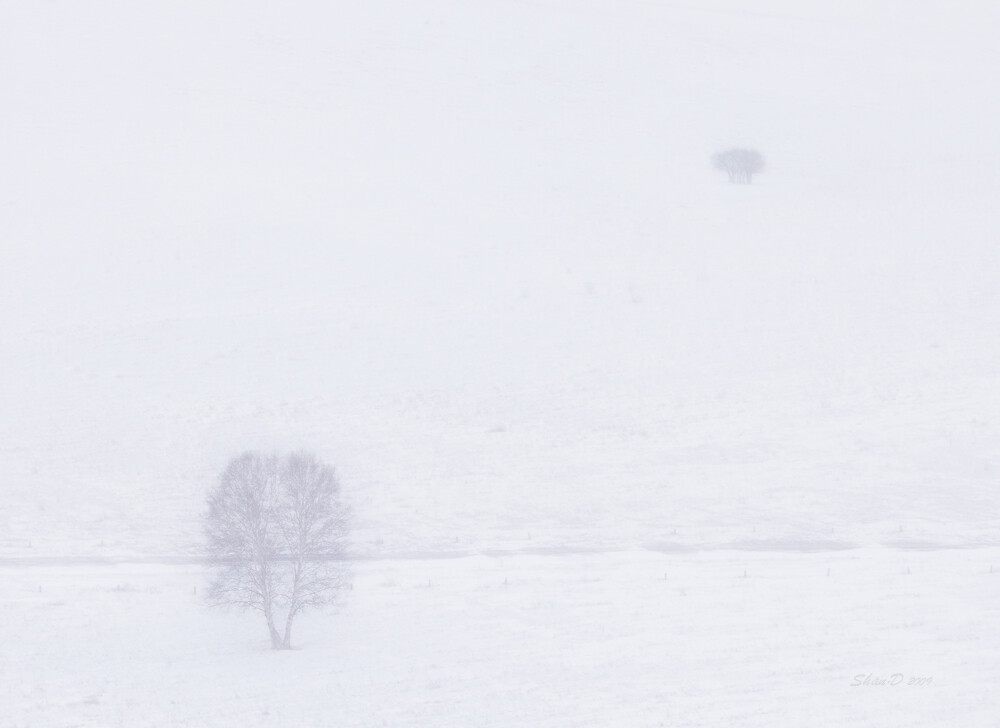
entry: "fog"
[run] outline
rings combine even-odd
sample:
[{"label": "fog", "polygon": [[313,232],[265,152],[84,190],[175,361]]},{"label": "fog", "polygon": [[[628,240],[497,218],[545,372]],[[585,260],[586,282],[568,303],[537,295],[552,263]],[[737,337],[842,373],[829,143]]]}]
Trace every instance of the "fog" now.
[{"label": "fog", "polygon": [[[636,604],[637,642],[620,659],[635,666],[643,642],[661,645],[655,595],[643,580],[679,570],[695,579],[670,594],[702,593],[703,630],[733,617],[717,567],[734,577],[771,568],[818,599],[824,569],[863,564],[801,635],[804,646],[867,600],[898,600],[902,623],[921,622],[944,601],[942,577],[991,570],[998,545],[1000,402],[1000,212],[999,9],[980,4],[842,2],[831,8],[777,0],[670,3],[595,0],[373,1],[359,6],[210,2],[138,6],[94,2],[9,2],[0,7],[0,572],[10,577],[0,602],[20,615],[45,612],[35,587],[66,590],[56,601],[99,613],[122,579],[101,571],[91,576],[108,588],[95,597],[71,563],[135,568],[139,593],[170,592],[178,629],[229,639],[200,655],[194,673],[261,647],[230,618],[207,616],[199,599],[207,493],[237,454],[307,451],[335,467],[351,517],[346,554],[362,569],[334,612],[315,615],[295,635],[321,634],[307,663],[338,657],[339,629],[378,629],[357,619],[361,603],[381,620],[406,620],[406,605],[391,589],[450,583],[421,607],[451,613],[483,590],[524,579],[545,604],[569,593],[606,605],[580,581],[592,569],[609,588],[610,613],[552,608],[571,635],[593,634]],[[877,642],[898,659],[881,667],[859,656],[865,629],[839,643],[828,684],[788,652],[779,667],[805,681],[790,715],[775,712],[786,687],[729,672],[720,685],[763,684],[758,708],[773,726],[820,702],[840,723],[893,719],[920,726],[965,709],[963,725],[988,724],[956,688],[881,707],[847,688],[855,673],[933,670],[973,686],[997,673],[963,676],[948,653],[975,663],[984,649],[961,651],[968,633],[940,623],[929,634],[951,648],[920,661],[915,641]],[[208,718],[169,709],[144,723],[117,698],[85,702],[95,679],[89,670],[44,689],[52,655],[28,656],[21,642],[0,666],[1,678],[20,675],[12,724],[287,724],[313,718],[287,707],[311,696],[233,704]],[[596,704],[586,716],[565,712],[608,665],[600,661],[559,683],[568,703],[548,712],[528,699],[483,724],[733,723],[737,698],[669,693],[680,713],[663,712],[643,669],[626,671],[640,693],[625,711]],[[467,725],[471,714],[430,707],[430,687],[345,687],[344,699],[405,694],[407,708],[377,719],[412,725]],[[535,618],[527,596],[491,602],[488,621],[457,628],[478,645],[486,625],[526,628]],[[750,184],[732,184],[711,158],[730,147],[756,150],[765,164]],[[948,583],[972,623],[999,597],[995,581]],[[908,592],[896,577],[921,566],[897,561],[918,546],[933,577]],[[409,676],[422,669],[410,654],[392,667],[353,651],[371,674]],[[168,624],[138,596],[121,610],[123,625]],[[438,654],[456,675],[520,671],[509,655],[482,672]],[[489,706],[500,698],[453,685],[449,700]],[[45,627],[46,642],[90,618],[84,610]],[[724,661],[724,638],[717,656],[686,666],[699,682]],[[781,590],[760,593],[759,614],[782,602]],[[757,623],[733,627],[733,635],[764,640]],[[348,724],[379,725],[358,707]],[[40,707],[68,686],[80,696]],[[663,606],[683,623],[686,604]]]}]

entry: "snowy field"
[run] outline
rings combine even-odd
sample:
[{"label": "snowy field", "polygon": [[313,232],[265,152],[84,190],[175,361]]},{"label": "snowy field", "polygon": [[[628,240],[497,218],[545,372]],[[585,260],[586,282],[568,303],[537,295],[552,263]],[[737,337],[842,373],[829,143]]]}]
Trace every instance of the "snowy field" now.
[{"label": "snowy field", "polygon": [[795,726],[881,728],[888,726],[988,728],[996,725],[996,663],[1000,590],[1000,549],[911,552],[874,549],[810,554],[719,552],[673,555],[644,552],[359,562],[342,605],[334,613],[309,615],[298,624],[296,651],[270,651],[261,617],[210,612],[198,601],[204,578],[201,568],[134,565],[3,569],[0,573],[0,643],[18,648],[0,653],[0,691],[5,727],[92,726],[462,726]]},{"label": "snowy field", "polygon": [[[369,0],[362,3],[0,2],[0,676],[0,728],[59,726],[839,726],[996,726],[1000,611],[1000,162],[1000,4],[857,0],[833,3],[751,0]],[[271,652],[260,616],[218,613],[203,606],[205,496],[230,458],[243,451],[302,449],[335,465],[350,509],[352,585],[332,612],[302,616],[289,653]],[[730,185],[708,160],[731,145],[758,148],[768,165],[751,185]],[[852,685],[857,674],[931,680],[922,685]]]},{"label": "snowy field", "polygon": [[[5,3],[1,12],[5,145],[0,152],[0,317],[0,481],[4,490],[0,552],[9,557],[142,557],[199,553],[204,495],[230,456],[247,449],[311,448],[338,467],[353,510],[355,550],[366,554],[552,546],[628,548],[662,540],[673,531],[687,544],[815,538],[868,546],[900,538],[962,545],[998,542],[1000,409],[1000,206],[1000,104],[984,90],[1000,83],[999,10],[901,2],[664,4],[632,2],[383,2],[354,7],[187,4],[124,8],[113,4]],[[758,147],[769,165],[752,185],[731,185],[708,164],[711,153],[734,143]]]}]

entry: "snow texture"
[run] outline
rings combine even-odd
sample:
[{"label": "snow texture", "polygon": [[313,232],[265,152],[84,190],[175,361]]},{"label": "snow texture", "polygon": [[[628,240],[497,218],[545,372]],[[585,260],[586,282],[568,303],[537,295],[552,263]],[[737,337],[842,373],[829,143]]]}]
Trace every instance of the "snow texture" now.
[{"label": "snow texture", "polygon": [[[996,726],[996,621],[1000,595],[1000,206],[1000,7],[988,3],[570,0],[299,2],[10,2],[0,4],[0,581],[0,726],[490,725]],[[355,579],[334,610],[303,617],[295,650],[272,656],[255,619],[204,608],[204,498],[231,457],[246,451],[309,451],[334,465],[352,514],[349,553]],[[758,149],[768,164],[750,185],[729,185],[710,157],[731,147]],[[930,685],[852,685],[856,674],[932,678]]]}]

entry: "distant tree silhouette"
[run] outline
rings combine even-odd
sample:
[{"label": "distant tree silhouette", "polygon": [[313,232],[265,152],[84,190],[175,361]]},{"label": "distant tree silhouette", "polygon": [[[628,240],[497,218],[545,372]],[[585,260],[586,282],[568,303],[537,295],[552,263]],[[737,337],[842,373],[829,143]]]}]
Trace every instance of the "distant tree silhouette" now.
[{"label": "distant tree silhouette", "polygon": [[762,155],[754,149],[734,148],[714,154],[712,158],[712,163],[714,168],[727,172],[730,182],[747,184],[751,183],[753,175],[763,170],[764,162]]}]

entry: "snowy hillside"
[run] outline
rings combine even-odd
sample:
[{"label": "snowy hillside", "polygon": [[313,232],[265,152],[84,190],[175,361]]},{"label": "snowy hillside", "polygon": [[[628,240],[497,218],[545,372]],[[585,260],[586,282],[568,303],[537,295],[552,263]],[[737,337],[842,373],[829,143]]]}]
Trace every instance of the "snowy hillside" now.
[{"label": "snowy hillside", "polygon": [[[353,512],[357,553],[740,544],[996,543],[1000,534],[1000,259],[999,164],[1000,11],[988,4],[735,2],[384,2],[356,4],[176,3],[5,3],[0,10],[0,362],[0,557],[156,556],[200,553],[203,497],[228,458],[245,449],[312,448],[337,466]],[[711,154],[733,144],[761,149],[769,167],[749,186],[730,184],[708,164]]]}]

